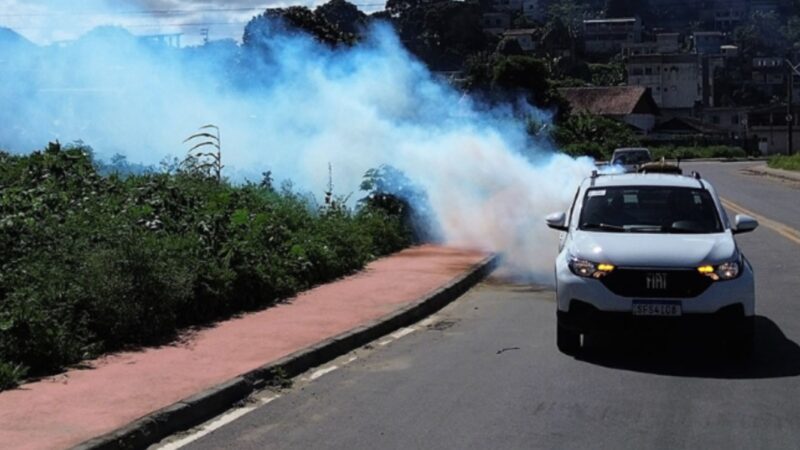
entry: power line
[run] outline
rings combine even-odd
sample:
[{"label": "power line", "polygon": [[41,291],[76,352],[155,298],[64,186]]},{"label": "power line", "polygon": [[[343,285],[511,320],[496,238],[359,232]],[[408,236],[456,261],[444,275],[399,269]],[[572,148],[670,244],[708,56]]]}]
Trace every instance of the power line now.
[{"label": "power line", "polygon": [[[42,17],[65,16],[95,16],[99,17],[120,16],[155,16],[188,15],[210,13],[266,11],[270,6],[262,7],[213,8],[183,9],[169,9],[142,11],[117,11],[105,13],[84,11],[78,12],[59,12],[25,13],[0,13],[0,17]],[[358,7],[366,7],[385,6],[385,3],[353,3]]]}]

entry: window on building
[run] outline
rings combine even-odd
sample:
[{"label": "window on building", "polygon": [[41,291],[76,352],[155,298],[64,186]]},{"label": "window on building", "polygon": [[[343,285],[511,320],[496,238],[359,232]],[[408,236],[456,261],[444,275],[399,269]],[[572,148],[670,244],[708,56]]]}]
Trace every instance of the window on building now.
[{"label": "window on building", "polygon": [[714,124],[719,124],[720,122],[720,117],[716,115],[712,115],[711,118],[711,122]]},{"label": "window on building", "polygon": [[652,68],[650,67],[646,67],[644,70],[645,75],[652,75]]},{"label": "window on building", "polygon": [[731,124],[734,125],[738,125],[739,123],[739,119],[738,115],[735,115],[735,114],[731,116]]}]

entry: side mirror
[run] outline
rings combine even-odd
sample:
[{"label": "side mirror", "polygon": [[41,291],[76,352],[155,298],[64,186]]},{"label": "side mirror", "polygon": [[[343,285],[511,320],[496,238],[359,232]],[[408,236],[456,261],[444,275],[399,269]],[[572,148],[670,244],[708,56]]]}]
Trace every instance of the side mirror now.
[{"label": "side mirror", "polygon": [[556,230],[563,231],[567,231],[568,229],[566,222],[566,213],[562,212],[550,214],[546,218],[546,222],[549,227]]},{"label": "side mirror", "polygon": [[751,232],[756,229],[759,225],[758,221],[751,217],[746,215],[736,215],[734,220],[734,224],[733,233],[736,234]]}]

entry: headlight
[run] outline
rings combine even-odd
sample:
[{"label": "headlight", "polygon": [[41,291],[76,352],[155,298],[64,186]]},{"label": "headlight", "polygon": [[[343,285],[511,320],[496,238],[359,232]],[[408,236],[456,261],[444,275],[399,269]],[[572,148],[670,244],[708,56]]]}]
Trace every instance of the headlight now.
[{"label": "headlight", "polygon": [[741,268],[741,263],[737,260],[724,263],[717,266],[706,265],[698,268],[698,272],[716,281],[723,281],[735,279],[739,276]]},{"label": "headlight", "polygon": [[601,278],[612,272],[615,268],[615,266],[607,263],[601,263],[597,264],[590,261],[575,258],[571,258],[568,264],[571,271],[577,276],[589,278]]}]

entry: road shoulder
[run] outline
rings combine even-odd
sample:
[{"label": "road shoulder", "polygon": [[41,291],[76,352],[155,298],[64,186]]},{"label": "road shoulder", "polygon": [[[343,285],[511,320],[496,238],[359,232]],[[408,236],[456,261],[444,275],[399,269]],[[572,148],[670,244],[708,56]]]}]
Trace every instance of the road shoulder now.
[{"label": "road shoulder", "polygon": [[184,343],[114,355],[91,363],[92,370],[74,370],[54,378],[24,385],[20,389],[0,393],[0,439],[11,448],[45,449],[75,446],[79,448],[142,448],[180,430],[188,429],[222,412],[254,391],[278,379],[289,377],[323,363],[434,312],[456,298],[488,274],[495,264],[496,257],[479,252],[423,245],[371,263],[362,273],[309,291],[282,305],[227,321],[198,332]]}]

